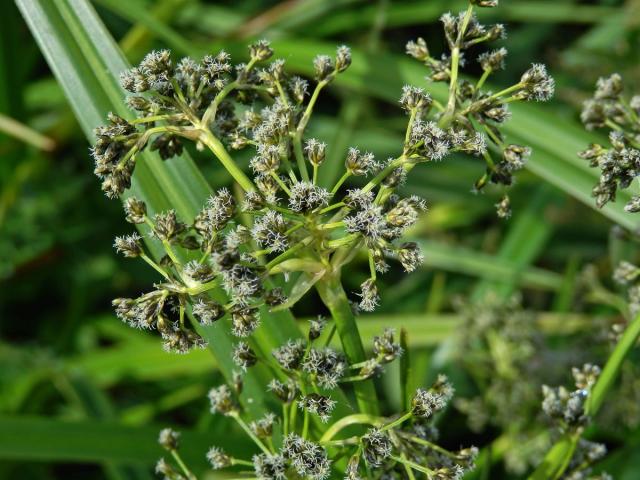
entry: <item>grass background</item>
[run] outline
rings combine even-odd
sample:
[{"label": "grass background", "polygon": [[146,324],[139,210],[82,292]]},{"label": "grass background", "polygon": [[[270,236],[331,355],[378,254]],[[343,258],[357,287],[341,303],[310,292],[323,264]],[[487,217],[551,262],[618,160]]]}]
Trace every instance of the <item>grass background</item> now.
[{"label": "grass background", "polygon": [[[142,262],[127,262],[113,254],[112,236],[130,231],[117,202],[110,202],[100,193],[88,153],[87,128],[109,103],[91,107],[91,98],[54,78],[19,9],[7,1],[0,19],[0,465],[2,478],[150,478],[149,467],[161,453],[154,443],[159,427],[170,424],[186,430],[186,457],[202,466],[202,454],[214,441],[242,451],[239,432],[206,412],[205,391],[221,379],[211,353],[204,351],[181,357],[164,354],[154,336],[129,330],[114,318],[109,305],[112,297],[136,295],[155,279]],[[637,260],[637,241],[623,229],[636,230],[639,220],[622,213],[623,200],[597,212],[589,193],[598,176],[574,154],[600,135],[583,132],[577,118],[581,102],[589,96],[596,78],[617,70],[631,89],[640,81],[640,1],[503,1],[501,8],[483,11],[482,18],[508,24],[508,69],[492,80],[496,86],[508,86],[533,62],[546,62],[558,83],[556,98],[549,104],[517,107],[507,129],[510,141],[532,145],[535,155],[511,192],[514,215],[508,222],[496,219],[493,206],[502,194],[497,189],[475,196],[470,189],[483,168],[476,160],[457,157],[413,171],[403,191],[425,196],[431,208],[412,233],[426,251],[425,268],[411,275],[392,273],[384,278],[381,309],[361,319],[365,336],[372,337],[385,325],[408,325],[417,381],[428,383],[438,370],[448,370],[462,396],[474,393],[471,375],[455,354],[462,321],[453,304],[457,297],[481,299],[488,291],[505,299],[518,291],[526,308],[536,312],[544,344],[562,359],[604,362],[607,352],[597,328],[620,317],[613,308],[591,301],[578,280],[585,265],[594,265],[605,284],[618,259]],[[384,159],[400,146],[404,119],[396,101],[403,83],[425,86],[423,68],[403,55],[405,41],[423,35],[434,53],[443,49],[439,14],[465,7],[462,1],[400,1],[312,0],[219,2],[199,0],[96,0],[90,2],[131,63],[138,61],[151,48],[168,47],[177,55],[198,55],[224,48],[240,59],[250,39],[268,37],[291,70],[306,74],[316,53],[330,53],[343,42],[354,48],[354,65],[324,96],[310,128],[331,146],[323,180],[329,182],[338,175],[346,146],[356,145]],[[640,442],[640,429],[622,412],[599,421],[591,436],[607,443],[611,451],[605,467],[618,478],[638,478],[640,461],[631,454]],[[71,22],[65,15],[83,2],[72,0],[18,2],[41,36],[48,34],[46,21]],[[461,417],[452,413],[442,434],[447,444],[499,445],[504,431],[494,427],[479,434],[467,430]],[[196,165],[213,188],[229,180],[211,159],[191,150]],[[392,371],[378,386],[391,407],[397,402]],[[319,301],[310,295],[295,311],[301,317],[319,313]],[[358,262],[346,288],[354,291],[366,273],[366,262]],[[558,367],[545,378],[521,381],[568,382],[568,370]],[[196,202],[203,185],[191,185],[174,200]],[[77,72],[80,79],[101,78],[100,65],[88,64]],[[488,478],[518,478],[505,472],[498,458]],[[72,36],[65,40],[87,58],[87,43]],[[70,78],[74,64],[58,63],[57,78]],[[42,20],[26,6],[44,4]],[[435,97],[443,94],[441,85],[426,86]],[[182,168],[175,160],[167,169]],[[471,75],[478,70],[469,62]]]}]

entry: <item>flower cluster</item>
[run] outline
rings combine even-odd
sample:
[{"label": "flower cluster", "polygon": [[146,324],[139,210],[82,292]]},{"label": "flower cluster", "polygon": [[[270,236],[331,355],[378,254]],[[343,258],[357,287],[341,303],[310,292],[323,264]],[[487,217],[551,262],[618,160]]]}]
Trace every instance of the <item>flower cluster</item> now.
[{"label": "flower cluster", "polygon": [[[337,402],[319,393],[301,393],[310,387],[316,391],[315,373],[306,376],[291,371],[289,367],[281,366],[290,377],[288,385],[276,380],[272,381],[271,390],[282,404],[282,417],[269,413],[262,419],[247,425],[239,415],[238,405],[232,398],[232,393],[225,385],[213,389],[209,395],[213,412],[231,416],[247,431],[261,452],[252,456],[250,460],[232,457],[217,447],[212,447],[207,455],[211,467],[216,470],[236,466],[250,467],[254,476],[261,480],[275,480],[300,477],[316,480],[326,479],[338,470],[333,460],[348,455],[350,459],[343,477],[350,480],[360,479],[365,470],[376,469],[392,476],[411,470],[431,478],[458,480],[464,473],[472,468],[478,450],[473,447],[451,452],[436,444],[437,430],[431,423],[436,413],[445,409],[453,394],[453,388],[444,376],[440,376],[430,389],[418,389],[411,403],[410,410],[402,415],[388,418],[375,416],[349,415],[333,422],[334,428],[324,431],[310,421],[310,414],[317,415],[322,423],[327,420]],[[344,437],[341,430],[354,423],[371,424],[361,435]],[[301,429],[295,414],[297,406],[305,413]],[[303,365],[305,353],[293,355]],[[280,424],[280,433],[273,428],[276,422]],[[275,356],[291,352],[277,351]],[[295,348],[290,342],[285,349]]]},{"label": "flower cluster", "polygon": [[[449,93],[447,103],[443,104],[432,99],[420,89],[406,86],[400,103],[411,116],[411,126],[405,142],[405,153],[410,156],[417,155],[433,160],[441,159],[451,152],[463,152],[483,157],[486,163],[486,172],[476,181],[475,190],[482,190],[488,182],[509,187],[514,181],[514,173],[522,168],[531,153],[530,147],[506,143],[501,128],[502,124],[510,118],[509,104],[519,101],[548,101],[553,95],[555,86],[544,65],[534,64],[523,73],[518,83],[495,93],[483,88],[490,75],[504,68],[507,51],[504,47],[482,53],[476,58],[484,73],[475,84],[459,77],[459,69],[465,65],[465,53],[480,44],[503,38],[505,34],[505,27],[500,24],[485,26],[480,23],[474,13],[474,5],[481,7],[492,7],[497,5],[498,1],[472,1],[466,11],[456,15],[447,12],[441,18],[449,52],[439,57],[432,55],[425,40],[420,38],[407,44],[406,49],[407,53],[427,66],[431,72],[428,77],[431,81],[449,83]],[[509,199],[506,193],[496,206],[498,215],[503,218],[510,216]]]},{"label": "flower cluster", "polygon": [[[336,459],[349,458],[345,474],[349,480],[422,475],[443,480],[458,479],[473,466],[476,448],[450,451],[438,445],[434,421],[452,400],[453,388],[443,375],[429,388],[417,390],[400,415],[380,416],[371,379],[404,353],[392,329],[385,329],[366,354],[353,319],[354,310],[372,311],[380,302],[376,278],[390,269],[390,259],[397,260],[407,273],[418,269],[424,258],[417,243],[402,241],[405,233],[427,209],[426,202],[417,196],[402,197],[398,191],[415,165],[441,160],[453,152],[484,157],[488,168],[475,187],[481,189],[489,182],[508,186],[531,152],[526,146],[505,144],[499,126],[509,118],[508,105],[516,101],[548,100],[553,91],[553,82],[542,65],[532,65],[517,84],[494,94],[482,88],[490,74],[504,67],[505,49],[484,53],[478,58],[484,73],[475,85],[458,78],[464,50],[504,36],[503,26],[484,27],[475,18],[474,7],[494,7],[498,1],[472,0],[466,13],[442,16],[450,55],[435,60],[422,39],[407,44],[407,52],[431,68],[430,80],[449,82],[449,97],[445,106],[417,87],[405,86],[399,102],[408,115],[404,141],[396,157],[383,161],[355,145],[344,152],[342,176],[326,185],[319,174],[325,163],[327,145],[305,133],[321,91],[351,65],[350,49],[339,46],[334,56],[320,55],[313,60],[313,80],[287,74],[283,59],[273,59],[274,52],[265,40],[249,45],[248,62],[234,65],[225,51],[198,61],[188,58],[175,62],[167,50],[149,53],[138,66],[122,74],[121,82],[136,117],[133,121],[110,114],[109,124],[96,130],[97,141],[92,151],[105,193],[116,198],[130,187],[138,156],[145,150],[157,151],[163,159],[181,154],[185,140],[209,150],[239,187],[234,193],[224,188],[212,194],[194,218],[179,218],[175,211],[149,212],[144,201],[131,196],[125,200],[126,219],[141,232],[115,239],[115,249],[126,257],[142,259],[160,275],[159,283],[139,297],[113,300],[117,315],[132,327],[158,330],[167,350],[183,353],[206,344],[198,332],[219,321],[236,340],[228,353],[237,368],[228,382],[209,391],[210,411],[236,421],[254,443],[257,453],[249,459],[238,459],[213,446],[207,455],[212,468],[249,468],[257,479],[326,478],[337,473]],[[267,311],[290,308],[314,287],[333,317],[333,325],[321,318],[311,321],[306,337],[291,338],[270,351],[254,335]],[[368,258],[368,276],[361,284],[356,307],[351,307],[340,280],[342,269],[361,252]],[[163,460],[157,470],[167,478],[194,478],[178,455],[178,435],[164,430],[160,442],[178,463],[179,471]],[[242,393],[247,376],[260,381],[268,372],[270,400],[247,411],[249,400]],[[353,388],[361,413],[352,415],[347,394]],[[233,159],[232,151],[250,149],[249,162]],[[500,216],[509,216],[509,201],[506,195],[497,207]],[[331,341],[337,331],[345,351],[334,350]],[[357,435],[348,437],[345,428],[359,423]],[[368,399],[361,386],[370,386]],[[263,408],[261,419],[252,415]]]},{"label": "flower cluster", "polygon": [[597,475],[592,475],[592,465],[606,455],[606,445],[589,441],[579,437],[590,420],[585,409],[587,401],[590,397],[592,388],[600,375],[600,368],[591,364],[586,364],[581,368],[573,368],[572,373],[575,384],[575,390],[571,391],[563,387],[552,388],[544,385],[542,389],[543,396],[542,409],[545,414],[555,425],[560,432],[578,435],[576,446],[563,478],[573,480],[611,480],[610,476],[604,472]]},{"label": "flower cluster", "polygon": [[542,389],[543,397],[542,408],[545,414],[550,418],[558,422],[562,429],[576,429],[585,425],[589,419],[585,412],[585,403],[587,399],[591,388],[595,383],[600,373],[599,367],[589,364],[585,364],[581,369],[573,368],[572,372],[575,382],[576,390],[570,391],[562,386],[555,388],[543,385]]},{"label": "flower cluster", "polygon": [[[600,169],[599,183],[593,188],[592,194],[595,198],[597,206],[601,208],[610,201],[615,201],[618,188],[625,190],[640,173],[640,95],[636,95],[629,99],[625,96],[621,75],[615,74],[598,80],[593,98],[584,102],[581,119],[588,130],[607,128],[609,132],[609,147],[593,143],[585,150],[579,153],[580,157],[589,161],[589,166]],[[634,195],[624,208],[631,213],[640,211],[640,196]]]},{"label": "flower cluster", "polygon": [[[204,345],[192,321],[206,326],[227,315],[231,320],[231,332],[238,337],[248,337],[259,325],[259,308],[288,307],[314,285],[302,276],[294,298],[289,303],[282,291],[266,288],[270,276],[310,271],[333,273],[351,258],[343,253],[366,247],[372,262],[371,278],[362,284],[360,307],[368,312],[377,306],[376,273],[388,271],[386,257],[396,257],[408,272],[416,269],[423,259],[417,244],[398,242],[404,230],[415,223],[420,212],[426,209],[425,202],[417,197],[401,198],[392,192],[404,174],[402,159],[381,167],[372,154],[351,147],[345,158],[345,173],[330,191],[317,183],[317,173],[325,157],[325,143],[303,138],[318,92],[351,64],[349,48],[339,47],[334,59],[320,55],[314,62],[317,84],[315,93],[307,103],[308,81],[285,74],[283,61],[277,60],[259,70],[257,64],[270,58],[273,52],[265,41],[250,46],[250,63],[231,66],[229,56],[223,52],[198,62],[186,58],[174,65],[168,51],[152,52],[136,67],[122,74],[122,86],[134,95],[127,100],[139,117],[130,122],[111,114],[111,125],[97,129],[98,140],[93,150],[99,173],[109,196],[116,196],[130,185],[136,157],[148,144],[165,158],[179,152],[182,139],[187,138],[209,148],[244,190],[244,198],[237,200],[224,188],[213,194],[191,222],[178,218],[174,210],[148,215],[145,203],[131,196],[124,204],[128,221],[149,230],[149,237],[162,245],[166,255],[156,264],[146,252],[139,234],[116,238],[115,248],[126,257],[140,257],[160,273],[164,279],[154,290],[135,299],[115,299],[116,314],[133,327],[158,329],[168,350],[182,352]],[[251,180],[228,154],[227,147],[238,149],[250,146],[257,151],[249,165],[255,174]],[[350,176],[362,176],[378,173],[365,187],[341,192],[340,187]],[[238,345],[234,357],[242,369],[253,363],[251,350]],[[240,104],[258,105],[257,93],[272,100],[260,110],[240,108]],[[230,301],[223,303],[210,300],[209,291],[223,289]],[[252,216],[251,226],[244,226],[240,214]],[[308,258],[304,263],[291,256]]]},{"label": "flower cluster", "polygon": [[[264,305],[274,306],[284,301],[283,293],[277,289],[268,289],[264,284],[264,269],[251,254],[251,233],[246,227],[230,222],[236,211],[235,201],[225,188],[213,195],[191,225],[181,222],[173,210],[148,216],[146,204],[132,196],[125,203],[127,218],[131,223],[144,225],[149,228],[151,237],[163,245],[166,255],[157,263],[147,255],[140,236],[136,234],[116,238],[114,247],[126,257],[140,257],[155,269],[164,281],[155,285],[155,289],[134,299],[120,298],[113,301],[118,317],[133,327],[159,330],[167,350],[184,353],[194,347],[202,347],[206,343],[195,331],[196,322],[204,326],[212,324],[225,316],[230,317],[232,333],[239,337],[248,337],[259,325],[259,308]],[[233,300],[225,304],[212,300],[207,293],[221,287]],[[250,352],[235,352],[248,363],[252,362]],[[194,259],[185,262],[181,259],[188,255]],[[193,321],[188,317],[190,309]]]}]

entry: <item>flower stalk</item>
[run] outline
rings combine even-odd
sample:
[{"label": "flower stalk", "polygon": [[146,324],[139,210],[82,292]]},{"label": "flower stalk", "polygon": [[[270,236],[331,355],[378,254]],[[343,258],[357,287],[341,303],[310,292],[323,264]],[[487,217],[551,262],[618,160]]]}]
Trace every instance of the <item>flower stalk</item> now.
[{"label": "flower stalk", "polygon": [[[364,361],[366,357],[357,324],[339,277],[335,273],[327,275],[315,285],[321,299],[332,315],[345,353],[350,363],[356,363]],[[374,385],[372,380],[367,380],[353,383],[354,392],[356,396],[356,400],[361,412],[371,415],[379,415],[379,405]]]}]

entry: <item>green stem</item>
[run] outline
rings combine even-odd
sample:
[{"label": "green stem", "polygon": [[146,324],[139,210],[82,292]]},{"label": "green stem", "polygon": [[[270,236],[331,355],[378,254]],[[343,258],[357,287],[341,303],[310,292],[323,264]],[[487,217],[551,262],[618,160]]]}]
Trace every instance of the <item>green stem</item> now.
[{"label": "green stem", "polygon": [[180,270],[181,264],[181,263],[168,240],[162,240],[162,243],[167,254],[171,260],[178,270]]},{"label": "green stem", "polygon": [[408,412],[403,415],[397,419],[389,423],[384,425],[380,430],[382,431],[386,431],[394,428],[400,425],[412,417],[412,412]]},{"label": "green stem", "polygon": [[319,82],[316,87],[301,119],[297,127],[293,136],[293,141],[294,151],[301,176],[305,181],[309,181],[309,177],[302,149],[302,137],[312,113],[315,104],[323,87],[328,83],[329,79],[326,79]]},{"label": "green stem", "polygon": [[417,109],[413,108],[410,113],[410,116],[405,133],[405,143],[404,141],[405,150],[409,145],[410,139],[413,126],[414,123],[417,115]]},{"label": "green stem", "polygon": [[[234,81],[225,86],[216,96],[203,115],[202,120],[203,125],[208,126],[211,121],[216,117],[217,109],[221,102],[235,89],[248,88],[246,87],[252,88],[252,86],[238,83],[237,81]],[[258,59],[252,58],[245,67],[245,73],[248,73],[253,67]]]},{"label": "green stem", "polygon": [[[178,271],[179,274],[182,267],[180,262],[172,248],[170,242],[166,240],[162,240],[162,244],[165,251],[173,263],[175,267]],[[144,220],[146,225],[150,228],[152,232],[155,232],[155,225],[152,219],[145,215]],[[149,264],[152,265],[153,262]]]},{"label": "green stem", "polygon": [[304,412],[303,421],[302,438],[306,440],[308,436],[309,424],[309,414],[307,410],[305,408]]},{"label": "green stem", "polygon": [[200,140],[213,152],[228,172],[241,187],[247,192],[255,190],[255,187],[251,181],[230,156],[222,143],[212,133],[208,128],[204,127],[201,130]]},{"label": "green stem", "polygon": [[283,191],[290,197],[291,197],[291,192],[290,190],[275,171],[270,171],[272,172],[269,172],[271,177],[275,180]]},{"label": "green stem", "polygon": [[[414,477],[413,471],[411,467],[405,463],[403,465],[407,474],[409,480],[415,480],[415,475]],[[404,460],[406,460],[406,456],[404,452],[403,454],[402,452],[401,457]]]},{"label": "green stem", "polygon": [[158,121],[162,121],[172,119],[180,119],[185,117],[181,114],[163,114],[159,115],[155,115],[137,118],[128,122],[134,124],[149,123]]},{"label": "green stem", "polygon": [[249,426],[243,421],[237,413],[235,414],[229,415],[237,421],[237,422],[245,432],[263,452],[270,456],[272,452],[264,445],[264,444],[253,432]]},{"label": "green stem", "polygon": [[141,254],[140,257],[147,263],[163,276],[165,279],[170,280],[170,278],[168,274],[157,264],[145,254]]},{"label": "green stem", "polygon": [[281,83],[276,79],[275,81],[276,87],[281,98],[285,105],[289,106],[289,100],[281,85]]},{"label": "green stem", "polygon": [[501,141],[495,134],[488,125],[484,124],[483,125],[484,129],[493,141],[497,146],[501,147],[504,145]]},{"label": "green stem", "polygon": [[351,172],[347,170],[338,181],[335,185],[331,191],[331,195],[334,196],[345,181],[351,176]]},{"label": "green stem", "polygon": [[434,471],[409,460],[405,458],[398,457],[393,455],[389,456],[397,462],[410,467],[413,469],[426,474],[428,478],[433,478]]},{"label": "green stem", "polygon": [[291,432],[295,432],[296,431],[297,423],[297,416],[298,404],[297,400],[294,400],[291,404],[289,427],[289,431]]},{"label": "green stem", "polygon": [[456,454],[453,453],[443,448],[438,445],[413,435],[407,434],[402,433],[404,432],[398,432],[401,436],[407,439],[412,442],[425,446],[442,454],[451,458],[456,458]]},{"label": "green stem", "polygon": [[448,101],[446,110],[440,121],[440,127],[447,127],[454,117],[457,99],[458,74],[460,59],[460,52],[462,43],[465,33],[473,12],[473,5],[470,3],[467,9],[454,46],[451,51],[451,69],[449,91]]},{"label": "green stem", "polygon": [[398,167],[402,165],[406,161],[406,157],[404,156],[399,157],[391,162],[382,170],[370,181],[362,188],[363,192],[369,192],[374,188],[381,182],[392,172]]},{"label": "green stem", "polygon": [[371,375],[356,375],[354,376],[344,377],[339,380],[340,383],[353,383],[363,381],[371,378]]},{"label": "green stem", "polygon": [[360,233],[354,233],[338,239],[332,240],[327,242],[327,246],[330,248],[337,248],[342,246],[347,245],[360,238]]},{"label": "green stem", "polygon": [[[365,353],[358,327],[337,271],[332,274],[328,274],[322,279],[316,283],[316,288],[323,302],[329,310],[334,320],[344,351],[349,363],[357,363],[366,360]],[[379,415],[379,406],[376,391],[372,380],[367,380],[360,382],[354,383],[353,386],[359,408],[361,412],[374,415]]]},{"label": "green stem", "polygon": [[371,252],[371,250],[368,250],[369,263],[370,271],[371,278],[375,281],[377,276],[376,271],[375,265],[375,261]]},{"label": "green stem", "polygon": [[178,465],[185,475],[189,480],[196,480],[197,477],[189,470],[177,451],[173,448],[170,452],[172,456]]},{"label": "green stem", "polygon": [[334,440],[324,443],[323,445],[330,447],[343,447],[353,445],[357,445],[359,442],[359,437],[355,436],[342,440]]},{"label": "green stem", "polygon": [[486,69],[488,70],[484,70],[482,75],[478,81],[475,87],[475,92],[477,92],[481,89],[489,75],[492,73],[492,69]]},{"label": "green stem", "polygon": [[331,211],[345,206],[345,204],[344,202],[340,202],[332,205],[330,205],[319,211],[320,216],[321,215],[327,213]]},{"label": "green stem", "polygon": [[494,100],[518,90],[522,88],[523,84],[519,82],[497,93],[493,94],[485,99],[482,100],[482,102],[490,103],[493,99]]},{"label": "green stem", "polygon": [[609,358],[601,374],[591,391],[585,407],[585,413],[590,416],[596,415],[600,408],[608,391],[610,390],[620,370],[625,359],[640,337],[640,315],[638,315],[628,326]]},{"label": "green stem", "polygon": [[343,221],[337,221],[339,222],[334,222],[322,224],[318,226],[319,231],[320,230],[329,230],[337,228],[340,228],[345,226],[345,222]]},{"label": "green stem", "polygon": [[236,82],[231,82],[224,87],[216,96],[210,105],[205,112],[202,118],[202,123],[206,126],[215,118],[217,111],[219,105],[226,97],[231,92],[240,85]]},{"label": "green stem", "polygon": [[285,437],[288,433],[289,425],[289,409],[288,404],[284,403],[282,403],[283,419],[283,434]]},{"label": "green stem", "polygon": [[330,441],[334,437],[343,429],[349,426],[354,425],[366,424],[373,425],[377,425],[381,423],[381,418],[366,414],[353,414],[342,418],[336,422],[332,424],[330,428],[326,430],[320,440],[320,443],[325,443]]},{"label": "green stem", "polygon": [[198,295],[204,292],[217,288],[220,284],[220,278],[215,279],[208,282],[191,287],[187,288],[187,293],[191,295]]},{"label": "green stem", "polygon": [[296,162],[301,176],[304,181],[309,181],[309,176],[304,157],[302,146],[302,134],[295,133],[293,140],[294,153],[296,158]]},{"label": "green stem", "polygon": [[310,240],[304,240],[299,242],[289,249],[273,259],[265,265],[266,270],[268,271],[280,263],[290,258],[299,250],[307,246]]},{"label": "green stem", "polygon": [[326,347],[330,345],[332,339],[335,334],[336,330],[336,328],[335,324],[333,325],[332,325],[331,329],[324,343],[325,348]]}]

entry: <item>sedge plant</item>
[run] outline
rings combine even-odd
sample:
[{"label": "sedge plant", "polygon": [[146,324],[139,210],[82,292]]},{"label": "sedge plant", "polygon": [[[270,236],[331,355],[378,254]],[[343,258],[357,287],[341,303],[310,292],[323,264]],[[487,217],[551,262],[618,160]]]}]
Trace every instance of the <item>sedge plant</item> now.
[{"label": "sedge plant", "polygon": [[[441,16],[448,51],[436,58],[422,38],[407,43],[407,53],[425,65],[429,81],[444,82],[449,86],[447,103],[438,102],[419,86],[404,86],[399,103],[408,115],[403,142],[395,157],[383,161],[356,145],[345,151],[343,173],[335,185],[323,186],[317,180],[325,159],[326,144],[305,134],[322,90],[350,67],[350,49],[341,45],[333,57],[319,54],[314,60],[314,81],[287,73],[285,61],[277,58],[267,40],[250,44],[248,62],[234,65],[225,51],[196,60],[186,57],[175,63],[168,50],[150,52],[137,67],[121,73],[121,84],[136,118],[131,120],[110,113],[107,125],[98,128],[92,152],[105,194],[112,199],[126,195],[142,151],[157,151],[164,160],[182,153],[186,141],[211,154],[233,180],[234,188],[215,191],[193,220],[182,218],[172,209],[151,214],[143,201],[128,195],[124,201],[127,221],[137,226],[139,232],[115,238],[115,248],[126,257],[143,259],[158,274],[158,283],[137,298],[120,298],[113,301],[117,316],[132,327],[158,331],[166,350],[182,354],[206,345],[200,327],[220,323],[237,339],[230,354],[237,368],[229,382],[208,392],[212,413],[232,418],[255,444],[256,454],[237,459],[213,445],[207,457],[213,469],[232,468],[245,478],[272,479],[295,478],[421,478],[456,479],[472,468],[477,450],[469,445],[453,452],[439,445],[434,421],[453,396],[453,387],[443,375],[428,388],[419,388],[399,413],[388,412],[378,399],[373,379],[404,352],[393,329],[387,329],[376,337],[367,355],[358,328],[357,313],[373,311],[381,300],[376,281],[396,261],[409,273],[420,267],[423,255],[416,243],[403,241],[403,235],[426,209],[426,201],[416,196],[402,197],[401,186],[416,165],[436,163],[455,153],[476,156],[481,166],[475,187],[478,191],[491,183],[507,187],[530,154],[529,147],[508,143],[500,127],[510,116],[508,104],[519,101],[545,101],[553,95],[554,83],[543,65],[533,64],[516,84],[495,93],[487,88],[488,77],[505,66],[506,48],[488,51],[476,57],[484,73],[474,82],[460,73],[472,48],[504,37],[504,25],[483,26],[476,17],[475,9],[495,7],[498,1],[472,0],[464,12]],[[311,321],[305,336],[291,339],[267,352],[256,339],[264,312],[289,309],[314,288],[329,314]],[[272,411],[255,419],[240,399],[245,377],[259,365],[268,372]],[[162,430],[159,441],[173,459],[158,462],[157,472],[169,479],[196,478],[179,454],[179,435],[171,430]],[[369,275],[354,295],[346,291],[341,278],[360,253],[368,259]],[[501,218],[511,214],[507,194],[496,207]],[[251,149],[252,159],[245,165],[235,151]],[[334,335],[340,339],[341,352],[329,346]],[[356,413],[346,408],[353,393]]]}]

